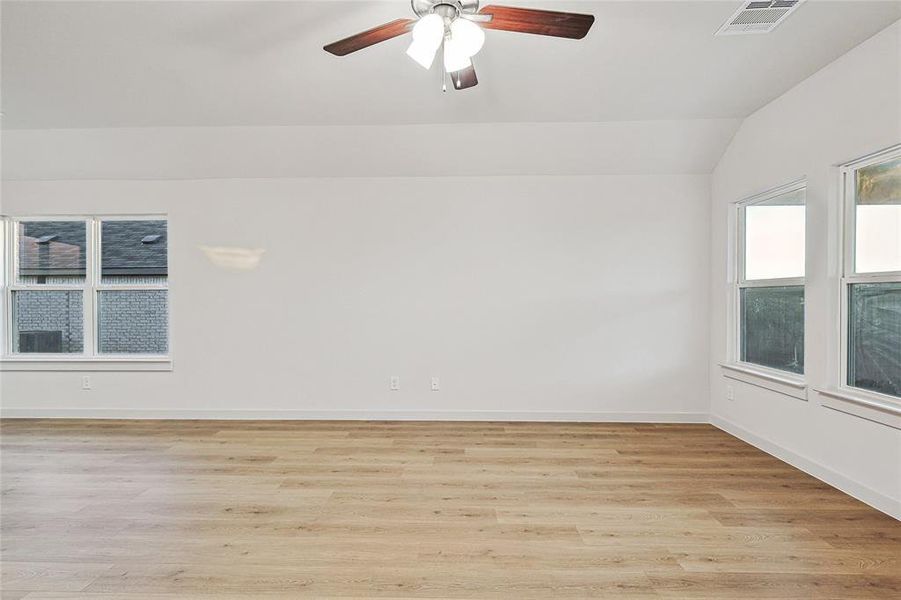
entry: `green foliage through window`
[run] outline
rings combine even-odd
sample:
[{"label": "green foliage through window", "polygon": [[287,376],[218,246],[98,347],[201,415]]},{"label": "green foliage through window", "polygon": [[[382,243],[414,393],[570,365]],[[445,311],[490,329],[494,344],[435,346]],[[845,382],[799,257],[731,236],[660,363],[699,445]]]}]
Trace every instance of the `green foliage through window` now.
[{"label": "green foliage through window", "polygon": [[741,290],[741,345],[740,360],[746,362],[800,374],[804,373],[804,286],[799,286],[745,288]]},{"label": "green foliage through window", "polygon": [[848,330],[849,339],[848,358],[848,385],[890,395],[901,396],[901,283],[874,283],[870,284],[856,284],[849,286],[849,307]]}]

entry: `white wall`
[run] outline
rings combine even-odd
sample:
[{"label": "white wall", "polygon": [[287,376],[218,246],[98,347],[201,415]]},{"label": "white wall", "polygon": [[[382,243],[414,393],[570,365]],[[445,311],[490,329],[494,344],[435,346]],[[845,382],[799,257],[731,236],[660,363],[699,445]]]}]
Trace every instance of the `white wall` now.
[{"label": "white wall", "polygon": [[[901,430],[825,407],[823,397],[812,390],[836,385],[838,368],[836,324],[840,249],[837,229],[840,215],[836,165],[901,142],[901,24],[897,23],[828,66],[745,120],[714,172],[712,199],[712,242],[711,413],[714,421],[884,510],[901,516]],[[806,379],[811,389],[807,402],[756,387],[724,379],[718,364],[726,360],[729,237],[727,214],[732,203],[755,193],[806,176],[808,180],[807,207]],[[726,400],[726,385],[734,386],[735,401]]]},{"label": "white wall", "polygon": [[[93,391],[80,390],[81,373],[3,372],[1,382],[5,414],[149,416],[184,411],[189,415],[284,416],[354,416],[705,420],[707,413],[709,177],[702,175],[555,176],[551,177],[334,178],[161,181],[5,181],[3,185],[3,212],[16,214],[165,212],[169,214],[174,371],[159,373],[92,373]],[[266,248],[260,268],[249,272],[228,272],[212,266],[197,247],[202,244]],[[401,391],[388,392],[389,375],[401,376]],[[429,378],[441,377],[441,391],[429,392]]]},{"label": "white wall", "polygon": [[88,179],[188,179],[233,178],[455,176],[646,174],[710,174],[741,122],[737,119],[697,119],[693,120],[574,123],[468,123],[389,126],[205,127],[20,130],[3,130],[3,180]]}]

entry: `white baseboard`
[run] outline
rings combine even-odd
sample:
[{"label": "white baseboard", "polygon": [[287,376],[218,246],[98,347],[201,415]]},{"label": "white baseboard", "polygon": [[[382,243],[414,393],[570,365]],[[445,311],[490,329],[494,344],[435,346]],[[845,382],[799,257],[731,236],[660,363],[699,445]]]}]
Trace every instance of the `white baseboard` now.
[{"label": "white baseboard", "polygon": [[710,415],[710,423],[728,433],[830,485],[867,504],[901,521],[901,502],[874,490],[831,469],[785,448],[778,444],[750,432],[738,425],[715,415]]},{"label": "white baseboard", "polygon": [[589,422],[691,423],[708,423],[707,413],[678,412],[674,413],[641,412],[515,411],[469,411],[349,410],[143,410],[121,409],[44,409],[0,408],[0,418],[63,418],[108,419],[239,420],[377,420],[466,421]]}]

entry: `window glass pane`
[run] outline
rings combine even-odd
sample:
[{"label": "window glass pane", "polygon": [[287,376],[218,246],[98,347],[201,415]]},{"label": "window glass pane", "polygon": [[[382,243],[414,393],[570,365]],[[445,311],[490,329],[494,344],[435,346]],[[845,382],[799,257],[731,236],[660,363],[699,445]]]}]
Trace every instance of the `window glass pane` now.
[{"label": "window glass pane", "polygon": [[12,292],[12,305],[13,351],[17,353],[81,353],[83,349],[83,291],[72,291],[28,290]]},{"label": "window glass pane", "polygon": [[805,268],[805,192],[803,189],[787,193],[758,204],[743,207],[745,263],[745,280],[752,280],[797,277],[804,277]]},{"label": "window glass pane", "polygon": [[856,199],[855,270],[859,273],[901,271],[901,158],[891,160],[859,169],[856,174]]},{"label": "window glass pane", "polygon": [[849,318],[848,385],[901,397],[901,283],[875,283],[871,284],[856,284],[849,286]]},{"label": "window glass pane", "polygon": [[109,354],[166,354],[168,350],[168,292],[164,290],[124,290],[120,291],[99,291],[99,320],[98,333],[99,352]]},{"label": "window glass pane", "polygon": [[741,292],[741,361],[801,374],[804,370],[804,286],[786,286],[779,287],[743,288]]},{"label": "window glass pane", "polygon": [[167,280],[167,222],[163,220],[111,220],[101,222],[101,282],[105,284],[147,284],[154,285],[165,284]]},{"label": "window glass pane", "polygon": [[80,285],[84,283],[86,270],[86,221],[26,221],[18,223],[18,262],[17,269],[19,284],[73,284]]}]

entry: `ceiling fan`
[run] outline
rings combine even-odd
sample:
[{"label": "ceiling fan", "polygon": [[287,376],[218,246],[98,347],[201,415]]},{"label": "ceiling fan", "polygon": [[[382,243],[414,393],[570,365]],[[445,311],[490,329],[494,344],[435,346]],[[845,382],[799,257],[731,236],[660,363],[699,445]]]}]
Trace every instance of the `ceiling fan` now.
[{"label": "ceiling fan", "polygon": [[485,38],[483,28],[574,39],[583,39],[595,21],[593,15],[489,5],[479,10],[479,0],[411,0],[412,8],[418,19],[398,19],[324,46],[324,50],[337,56],[343,56],[412,31],[412,42],[405,53],[424,68],[430,69],[438,50],[443,46],[443,71],[450,74],[455,89],[461,90],[477,85],[478,81],[471,59],[482,48]]}]

